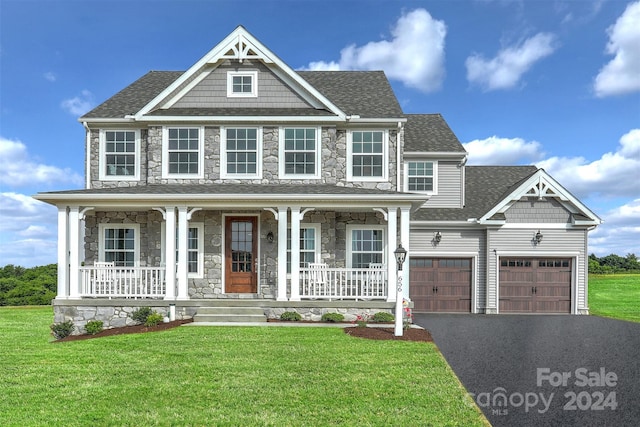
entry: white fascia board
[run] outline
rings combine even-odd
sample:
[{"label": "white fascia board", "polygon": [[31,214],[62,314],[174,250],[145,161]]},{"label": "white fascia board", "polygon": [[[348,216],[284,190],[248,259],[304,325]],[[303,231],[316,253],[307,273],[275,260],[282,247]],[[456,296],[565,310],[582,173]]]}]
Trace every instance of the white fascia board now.
[{"label": "white fascia board", "polygon": [[406,118],[365,118],[349,116],[346,116],[346,120],[348,123],[361,125],[374,124],[382,124],[391,123],[395,125],[399,123],[406,123]]},{"label": "white fascia board", "polygon": [[213,122],[218,123],[227,123],[231,122],[236,123],[240,122],[263,123],[274,123],[293,122],[298,123],[302,122],[313,123],[340,123],[345,121],[339,117],[333,116],[145,116],[138,120],[139,123],[179,123],[186,122],[190,123],[194,122],[203,123]]},{"label": "white fascia board", "polygon": [[444,229],[448,228],[453,229],[458,229],[462,227],[467,228],[476,228],[480,229],[485,228],[478,224],[473,222],[463,221],[430,221],[422,220],[418,221],[414,220],[411,220],[411,227],[419,229],[430,229],[435,227]]},{"label": "white fascia board", "polygon": [[84,118],[80,117],[82,118],[78,118],[78,122],[83,123],[87,123],[88,127],[92,124],[113,124],[134,123],[134,119],[130,117],[114,118]]},{"label": "white fascia board", "polygon": [[423,152],[404,152],[404,157],[419,158],[436,158],[440,159],[444,158],[449,159],[457,159],[455,160],[461,159],[467,156],[467,152],[430,152],[427,151]]}]

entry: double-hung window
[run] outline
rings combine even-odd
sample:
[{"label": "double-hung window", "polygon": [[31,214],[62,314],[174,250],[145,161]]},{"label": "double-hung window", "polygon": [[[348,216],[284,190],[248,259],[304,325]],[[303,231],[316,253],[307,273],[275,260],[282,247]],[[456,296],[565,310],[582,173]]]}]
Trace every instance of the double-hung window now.
[{"label": "double-hung window", "polygon": [[[195,222],[196,223],[189,223],[187,238],[187,260],[188,276],[194,278],[203,278],[204,258],[204,224]],[[162,262],[165,262],[165,222],[162,225]],[[180,251],[178,237],[179,239],[177,227],[175,232],[176,264],[178,261]]]},{"label": "double-hung window", "polygon": [[176,128],[170,127],[163,130],[163,172],[165,177],[182,178],[203,178],[203,129],[199,128]]},{"label": "double-hung window", "polygon": [[117,266],[123,266],[130,267],[135,266],[139,258],[139,224],[100,224],[99,229],[100,234],[99,247],[99,260],[105,262],[112,262]]},{"label": "double-hung window", "polygon": [[227,97],[257,97],[258,93],[258,72],[256,71],[244,70],[246,71],[229,71],[227,74]]},{"label": "double-hung window", "polygon": [[280,176],[286,178],[320,178],[320,149],[318,141],[320,130],[316,128],[281,128],[279,141],[280,151]]},{"label": "double-hung window", "polygon": [[358,225],[347,226],[347,241],[348,257],[347,259],[348,267],[355,268],[369,268],[371,263],[380,264],[385,262],[385,250],[384,229],[381,227]]},{"label": "double-hung window", "polygon": [[381,130],[377,131],[351,131],[348,135],[348,161],[347,179],[351,181],[382,181],[387,179],[388,170],[387,153],[388,132]]},{"label": "double-hung window", "polygon": [[222,176],[228,178],[259,178],[261,175],[261,169],[262,141],[260,128],[222,128]]},{"label": "double-hung window", "polygon": [[[320,254],[320,224],[300,224],[300,243],[299,247],[300,251],[300,267],[305,268],[309,267],[309,264],[317,262]],[[291,230],[288,228],[287,237],[287,273],[291,273]]]},{"label": "double-hung window", "polygon": [[437,185],[437,162],[433,161],[410,161],[405,164],[405,188],[411,192],[422,192],[434,194],[436,193]]},{"label": "double-hung window", "polygon": [[101,161],[99,179],[104,180],[139,180],[139,149],[140,145],[139,140],[139,131],[135,130],[102,130],[100,133],[100,141]]}]

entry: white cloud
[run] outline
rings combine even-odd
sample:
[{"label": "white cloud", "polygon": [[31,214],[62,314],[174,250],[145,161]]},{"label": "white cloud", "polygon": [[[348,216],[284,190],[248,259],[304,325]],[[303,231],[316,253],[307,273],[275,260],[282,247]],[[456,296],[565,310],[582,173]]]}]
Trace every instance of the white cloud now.
[{"label": "white cloud", "polygon": [[600,226],[594,231],[589,234],[589,252],[594,253],[599,256],[604,256],[613,253],[623,256],[629,253],[640,255],[640,197],[628,203],[609,211],[603,215],[604,224]]},{"label": "white cloud", "polygon": [[481,140],[474,140],[462,145],[469,154],[469,159],[468,164],[473,165],[510,165],[527,163],[531,163],[541,160],[544,155],[540,143],[533,141],[528,142],[520,138],[502,138],[494,136]]},{"label": "white cloud", "polygon": [[640,129],[633,129],[621,137],[619,146],[615,152],[606,152],[600,159],[590,162],[582,157],[552,157],[537,163],[537,166],[543,168],[567,188],[579,197],[602,196],[609,198],[620,197],[640,197]]},{"label": "white cloud", "polygon": [[0,266],[11,264],[19,265],[27,267],[48,264],[56,262],[57,250],[57,217],[55,207],[40,202],[26,195],[12,192],[2,192],[0,196]]},{"label": "white cloud", "polygon": [[362,46],[350,45],[342,49],[339,61],[326,62],[322,61],[312,62],[303,69],[316,70],[384,70],[388,78],[403,82],[406,86],[415,88],[424,92],[430,92],[440,89],[445,75],[444,66],[444,51],[446,31],[446,26],[443,21],[436,20],[424,9],[417,9],[404,14],[400,17],[391,31],[391,40],[372,41]]},{"label": "white cloud", "polygon": [[552,54],[556,49],[556,37],[549,33],[539,33],[517,45],[504,48],[498,52],[497,56],[492,59],[486,59],[480,54],[475,54],[467,58],[466,63],[468,81],[473,84],[477,84],[487,91],[502,89],[510,89],[518,85],[523,75],[532,68],[535,63],[543,58]]},{"label": "white cloud", "polygon": [[66,111],[71,114],[75,116],[81,116],[92,109],[94,105],[94,101],[93,94],[87,90],[82,90],[81,95],[68,99],[61,101],[61,107]]},{"label": "white cloud", "polygon": [[55,166],[41,164],[30,158],[27,148],[21,141],[13,141],[0,136],[0,184],[16,187],[30,185],[36,183],[72,183],[78,185],[82,185],[84,181],[82,177],[68,168],[62,169]]},{"label": "white cloud", "polygon": [[51,72],[47,72],[43,74],[43,76],[46,80],[50,82],[54,82],[57,80],[57,76],[53,73]]},{"label": "white cloud", "polygon": [[614,25],[608,28],[609,40],[606,49],[608,54],[614,55],[614,58],[601,69],[594,82],[594,89],[597,96],[602,97],[640,91],[640,1],[628,5],[623,14],[619,17]]}]

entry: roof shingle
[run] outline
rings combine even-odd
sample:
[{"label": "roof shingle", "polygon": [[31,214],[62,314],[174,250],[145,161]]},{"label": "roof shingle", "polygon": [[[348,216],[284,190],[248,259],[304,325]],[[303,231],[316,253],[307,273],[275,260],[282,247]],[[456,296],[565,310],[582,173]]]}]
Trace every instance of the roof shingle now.
[{"label": "roof shingle", "polygon": [[461,143],[440,114],[410,114],[406,115],[407,121],[405,128],[405,146],[404,148],[406,152],[458,152],[463,155],[466,152]]}]

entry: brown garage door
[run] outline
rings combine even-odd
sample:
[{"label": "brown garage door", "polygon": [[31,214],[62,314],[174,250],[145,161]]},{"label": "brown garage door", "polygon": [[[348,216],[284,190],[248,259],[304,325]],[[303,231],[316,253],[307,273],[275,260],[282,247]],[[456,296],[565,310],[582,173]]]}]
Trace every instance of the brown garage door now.
[{"label": "brown garage door", "polygon": [[433,258],[410,258],[410,297],[414,304],[414,311],[419,312],[471,312],[471,259]]},{"label": "brown garage door", "polygon": [[571,307],[571,283],[572,263],[571,259],[565,258],[501,258],[500,262],[499,283],[499,311],[503,313],[570,313]]}]

